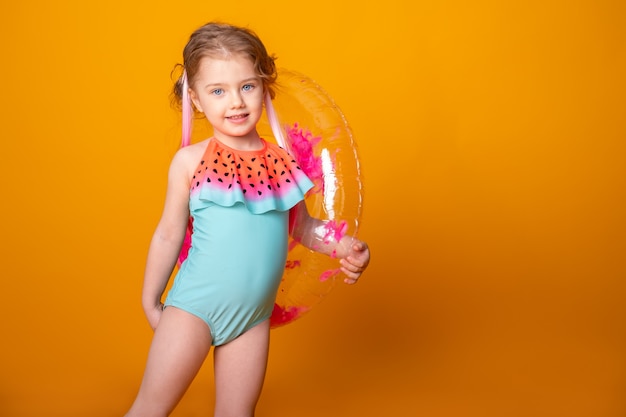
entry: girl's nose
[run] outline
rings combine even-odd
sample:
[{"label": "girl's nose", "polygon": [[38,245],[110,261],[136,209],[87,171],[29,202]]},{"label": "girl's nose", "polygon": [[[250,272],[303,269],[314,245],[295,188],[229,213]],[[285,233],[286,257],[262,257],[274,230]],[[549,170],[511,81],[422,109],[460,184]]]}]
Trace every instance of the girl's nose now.
[{"label": "girl's nose", "polygon": [[242,107],[244,102],[242,98],[240,93],[236,93],[231,96],[232,97],[231,102],[231,108],[238,108]]}]

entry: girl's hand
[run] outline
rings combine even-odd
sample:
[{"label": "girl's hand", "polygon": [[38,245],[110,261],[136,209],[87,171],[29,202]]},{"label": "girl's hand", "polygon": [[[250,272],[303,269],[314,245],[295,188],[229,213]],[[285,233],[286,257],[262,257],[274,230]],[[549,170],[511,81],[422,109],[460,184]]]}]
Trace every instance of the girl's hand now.
[{"label": "girl's hand", "polygon": [[347,284],[355,284],[358,280],[363,271],[367,268],[370,260],[370,252],[366,243],[358,240],[355,240],[352,244],[347,256],[340,260],[340,268],[347,277],[343,280]]},{"label": "girl's hand", "polygon": [[149,323],[152,329],[155,330],[157,327],[161,317],[163,311],[164,305],[159,302],[158,304],[149,308],[145,308],[145,313]]}]

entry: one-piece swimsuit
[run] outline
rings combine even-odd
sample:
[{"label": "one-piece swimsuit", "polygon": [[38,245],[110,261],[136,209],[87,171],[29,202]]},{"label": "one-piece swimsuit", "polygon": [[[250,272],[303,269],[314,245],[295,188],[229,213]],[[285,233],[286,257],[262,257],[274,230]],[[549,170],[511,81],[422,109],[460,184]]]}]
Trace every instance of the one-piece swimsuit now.
[{"label": "one-piece swimsuit", "polygon": [[253,151],[234,150],[213,138],[208,141],[206,150],[195,172],[190,189],[189,205],[192,225],[191,244],[187,257],[181,265],[164,305],[179,308],[204,320],[209,327],[214,345],[218,346],[229,342],[271,316],[277,291],[284,271],[288,245],[289,210],[302,200],[313,184],[300,168],[294,158],[286,150],[264,140],[262,149]]}]

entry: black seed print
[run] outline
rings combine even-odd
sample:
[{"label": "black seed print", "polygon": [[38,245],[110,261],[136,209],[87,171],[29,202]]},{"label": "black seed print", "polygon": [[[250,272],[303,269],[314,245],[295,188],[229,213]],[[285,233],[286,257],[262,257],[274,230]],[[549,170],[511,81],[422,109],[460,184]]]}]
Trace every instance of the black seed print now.
[{"label": "black seed print", "polygon": [[200,174],[201,172],[201,170],[198,170],[197,173]]},{"label": "black seed print", "polygon": [[260,191],[258,191],[258,195],[261,196],[262,194],[262,192]]},{"label": "black seed print", "polygon": [[223,174],[225,175],[223,176],[228,177],[229,175],[229,173],[227,172]]},{"label": "black seed print", "polygon": [[287,184],[288,183],[291,183],[290,179],[286,179]]},{"label": "black seed print", "polygon": [[229,190],[232,186],[232,184],[229,184],[228,188]]},{"label": "black seed print", "polygon": [[207,178],[207,182],[210,183],[211,181],[211,179],[209,178]]},{"label": "black seed print", "polygon": [[216,164],[218,163],[218,159],[216,159],[213,161],[215,165]]},{"label": "black seed print", "polygon": [[248,166],[247,165],[247,169],[251,171],[252,169],[252,167]]},{"label": "black seed print", "polygon": [[216,174],[218,173],[217,169],[214,168],[212,171]]},{"label": "black seed print", "polygon": [[205,161],[203,159],[200,164],[203,165],[204,165]]},{"label": "black seed print", "polygon": [[237,164],[236,168],[237,166],[237,169],[239,169],[241,168],[241,164]]},{"label": "black seed print", "polygon": [[219,151],[216,152],[218,156],[221,156],[221,152]]},{"label": "black seed print", "polygon": [[196,183],[196,187],[198,187],[200,183],[198,180]]},{"label": "black seed print", "polygon": [[253,183],[249,184],[251,188],[254,188],[255,186],[255,184],[251,184]]},{"label": "black seed print", "polygon": [[263,185],[264,183],[264,181],[262,180],[260,180],[260,184]]},{"label": "black seed print", "polygon": [[270,179],[274,179],[274,177],[270,175],[267,177]]},{"label": "black seed print", "polygon": [[248,174],[247,178],[251,178],[253,176],[250,174]]},{"label": "black seed print", "polygon": [[262,163],[261,162],[260,166],[265,169],[267,167]]},{"label": "black seed print", "polygon": [[270,190],[272,189],[271,184],[268,184],[267,186],[269,191]]},{"label": "black seed print", "polygon": [[278,183],[276,184],[277,188],[280,188],[281,187],[280,183]]},{"label": "black seed print", "polygon": [[285,171],[284,170],[280,172],[282,173],[280,174],[281,176],[285,174]]},{"label": "black seed print", "polygon": [[220,178],[218,178],[218,181],[222,183],[223,183],[223,180]]},{"label": "black seed print", "polygon": [[257,174],[257,176],[260,176],[261,175],[261,171],[258,171]]},{"label": "black seed print", "polygon": [[227,167],[227,164],[226,163],[222,163],[223,166],[226,167]]},{"label": "black seed print", "polygon": [[247,192],[247,190],[245,189],[243,189],[243,193],[246,194]]},{"label": "black seed print", "polygon": [[276,157],[274,160],[274,164],[275,164],[279,161],[278,160]]}]

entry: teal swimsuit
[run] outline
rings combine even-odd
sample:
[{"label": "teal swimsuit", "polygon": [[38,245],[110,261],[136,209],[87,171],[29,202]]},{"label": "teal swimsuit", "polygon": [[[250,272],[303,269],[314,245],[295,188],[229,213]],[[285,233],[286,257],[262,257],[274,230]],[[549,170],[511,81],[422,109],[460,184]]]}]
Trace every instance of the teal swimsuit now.
[{"label": "teal swimsuit", "polygon": [[285,268],[289,228],[289,210],[299,202],[313,185],[294,160],[286,151],[276,145],[265,142],[263,149],[256,151],[242,151],[229,148],[213,138],[209,143],[191,184],[189,205],[193,224],[190,249],[186,259],[181,265],[164,305],[179,308],[204,320],[210,328],[214,346],[218,346],[229,342],[271,316],[277,291]]}]

